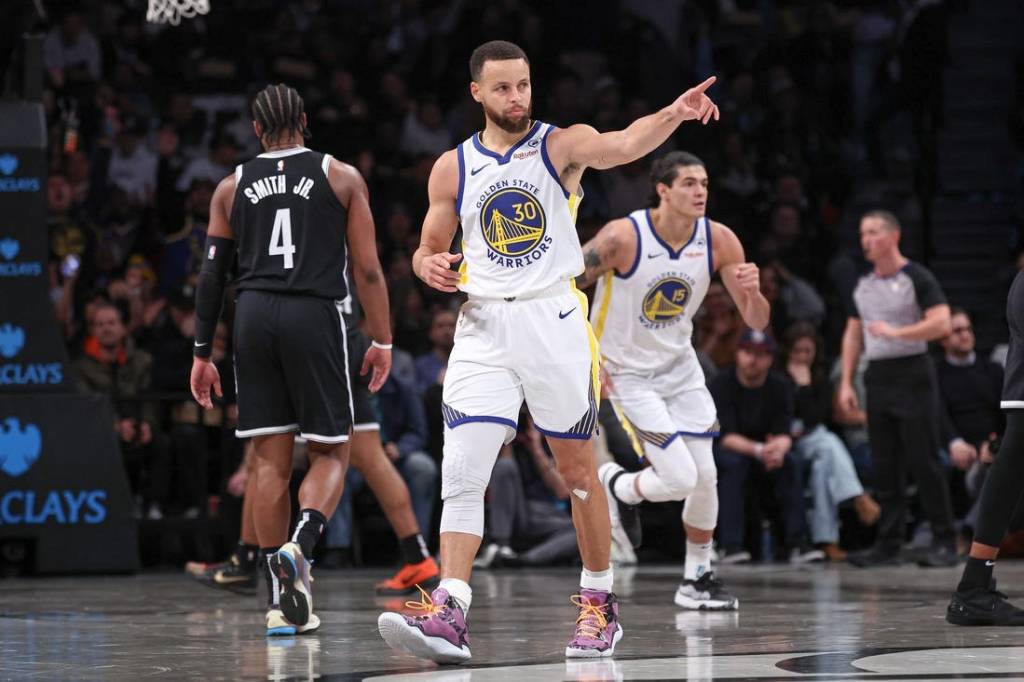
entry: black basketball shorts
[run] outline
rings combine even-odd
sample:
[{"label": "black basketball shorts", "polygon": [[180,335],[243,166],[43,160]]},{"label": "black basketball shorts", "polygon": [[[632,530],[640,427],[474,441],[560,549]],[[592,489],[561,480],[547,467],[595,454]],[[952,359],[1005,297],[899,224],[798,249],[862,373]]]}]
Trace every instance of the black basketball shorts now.
[{"label": "black basketball shorts", "polygon": [[1006,362],[1001,400],[1001,408],[1006,409],[1024,409],[1024,270],[1015,277],[1008,295],[1006,313],[1009,330],[1009,346]]},{"label": "black basketball shorts", "polygon": [[349,354],[346,329],[339,304],[329,299],[249,290],[244,290],[237,299],[233,343],[239,417],[236,436],[244,437],[293,432],[308,440],[324,443],[347,442],[354,421],[352,393],[349,378]]}]

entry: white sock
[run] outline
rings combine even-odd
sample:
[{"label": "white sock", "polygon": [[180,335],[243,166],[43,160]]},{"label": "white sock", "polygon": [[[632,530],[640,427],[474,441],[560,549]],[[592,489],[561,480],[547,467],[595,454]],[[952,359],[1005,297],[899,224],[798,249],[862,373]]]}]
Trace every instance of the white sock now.
[{"label": "white sock", "polygon": [[697,580],[705,573],[710,572],[711,553],[712,543],[703,544],[693,543],[687,539],[684,572],[684,579],[691,580]]},{"label": "white sock", "polygon": [[627,473],[618,477],[613,488],[615,496],[621,501],[628,505],[638,505],[643,499],[636,490],[635,481],[640,473]]},{"label": "white sock", "polygon": [[472,590],[469,584],[463,580],[452,578],[446,578],[441,580],[438,587],[447,591],[457,602],[464,612],[468,612],[472,599]]},{"label": "white sock", "polygon": [[609,565],[609,568],[603,571],[593,571],[583,568],[581,575],[580,584],[581,589],[598,591],[611,592],[613,584],[613,570]]}]

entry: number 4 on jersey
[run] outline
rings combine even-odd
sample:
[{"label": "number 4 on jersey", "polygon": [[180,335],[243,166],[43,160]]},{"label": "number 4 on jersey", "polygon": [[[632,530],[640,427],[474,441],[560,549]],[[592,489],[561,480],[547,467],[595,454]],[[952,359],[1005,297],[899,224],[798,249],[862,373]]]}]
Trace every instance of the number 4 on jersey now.
[{"label": "number 4 on jersey", "polygon": [[290,209],[280,209],[276,211],[268,253],[272,256],[284,256],[284,269],[292,269],[294,265],[293,255],[297,250],[292,241],[292,235]]}]

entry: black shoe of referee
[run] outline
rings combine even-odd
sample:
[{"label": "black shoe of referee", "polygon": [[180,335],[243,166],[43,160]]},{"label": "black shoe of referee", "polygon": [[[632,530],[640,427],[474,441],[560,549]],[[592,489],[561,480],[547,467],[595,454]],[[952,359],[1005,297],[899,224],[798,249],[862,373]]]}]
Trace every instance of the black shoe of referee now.
[{"label": "black shoe of referee", "polygon": [[1009,603],[1007,596],[996,589],[996,581],[993,579],[987,588],[976,588],[963,592],[955,591],[946,611],[946,621],[952,624],[968,626],[1024,626],[1024,610],[1018,608]]}]

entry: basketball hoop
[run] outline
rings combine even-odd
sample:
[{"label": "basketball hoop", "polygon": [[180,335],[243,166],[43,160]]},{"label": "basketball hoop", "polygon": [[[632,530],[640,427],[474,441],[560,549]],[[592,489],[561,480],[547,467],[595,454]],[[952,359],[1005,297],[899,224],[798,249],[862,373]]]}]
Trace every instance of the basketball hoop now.
[{"label": "basketball hoop", "polygon": [[179,24],[182,17],[191,18],[199,14],[207,14],[210,10],[209,0],[149,0],[146,18],[151,23],[168,23],[175,26]]}]

